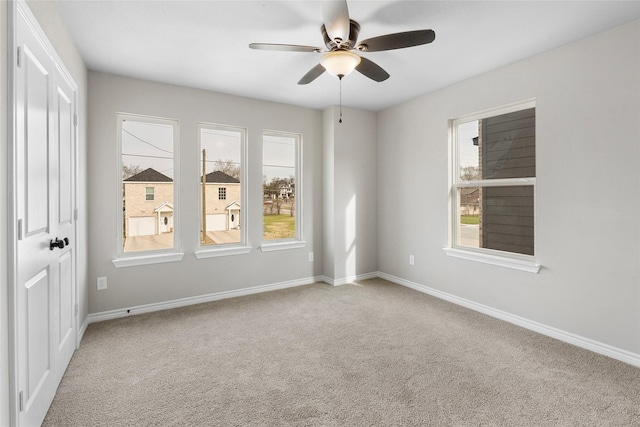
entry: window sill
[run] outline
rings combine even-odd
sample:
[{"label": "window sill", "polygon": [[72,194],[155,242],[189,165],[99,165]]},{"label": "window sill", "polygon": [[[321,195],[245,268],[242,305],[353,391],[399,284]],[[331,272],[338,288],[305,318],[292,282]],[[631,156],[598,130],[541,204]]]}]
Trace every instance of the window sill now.
[{"label": "window sill", "polygon": [[175,262],[181,261],[184,257],[184,253],[163,253],[159,254],[154,254],[135,256],[131,256],[123,257],[112,260],[112,262],[116,268],[146,265],[162,263]]},{"label": "window sill", "polygon": [[449,256],[483,263],[502,267],[514,269],[531,273],[537,274],[542,266],[536,263],[532,260],[518,259],[502,256],[466,250],[458,248],[444,248],[445,253]]},{"label": "window sill", "polygon": [[282,250],[295,249],[302,248],[306,246],[306,241],[294,240],[296,241],[283,241],[264,243],[260,247],[261,252],[269,252]]},{"label": "window sill", "polygon": [[251,252],[252,248],[251,246],[234,246],[230,247],[220,247],[197,250],[194,254],[197,259],[204,259],[208,258],[228,256],[246,254]]}]

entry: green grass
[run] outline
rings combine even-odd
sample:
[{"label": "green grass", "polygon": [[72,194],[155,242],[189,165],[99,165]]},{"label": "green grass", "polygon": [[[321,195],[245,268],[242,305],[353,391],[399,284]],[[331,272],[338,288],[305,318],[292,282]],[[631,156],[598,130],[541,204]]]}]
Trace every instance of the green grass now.
[{"label": "green grass", "polygon": [[479,216],[471,215],[461,215],[460,218],[460,223],[463,224],[467,224],[478,225],[479,223]]},{"label": "green grass", "polygon": [[294,238],[295,236],[295,217],[290,216],[289,214],[283,215],[265,215],[263,217],[263,221],[264,239],[267,240]]}]

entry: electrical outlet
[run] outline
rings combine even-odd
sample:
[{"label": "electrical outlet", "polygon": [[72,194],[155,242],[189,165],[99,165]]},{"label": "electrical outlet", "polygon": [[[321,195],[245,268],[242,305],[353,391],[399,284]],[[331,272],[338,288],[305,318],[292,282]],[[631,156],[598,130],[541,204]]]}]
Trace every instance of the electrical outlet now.
[{"label": "electrical outlet", "polygon": [[313,262],[314,260],[314,254],[313,252],[309,252],[309,262]]},{"label": "electrical outlet", "polygon": [[106,290],[107,288],[107,277],[103,277],[98,277],[97,280],[97,290]]},{"label": "electrical outlet", "polygon": [[414,255],[409,255],[409,263],[410,265],[414,265],[415,262]]}]

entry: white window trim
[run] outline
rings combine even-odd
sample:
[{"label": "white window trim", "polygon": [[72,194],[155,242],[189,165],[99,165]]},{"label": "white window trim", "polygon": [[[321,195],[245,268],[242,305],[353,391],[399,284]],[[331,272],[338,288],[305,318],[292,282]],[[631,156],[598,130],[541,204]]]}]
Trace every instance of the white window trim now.
[{"label": "white window trim", "polygon": [[[179,167],[179,145],[180,125],[179,120],[175,119],[127,113],[117,112],[117,136],[118,140],[117,167],[117,207],[117,222],[116,257],[111,263],[118,268],[181,261],[185,254],[179,249],[180,237],[180,214],[179,191],[174,190],[179,187],[180,172]],[[174,187],[173,202],[174,210],[173,214],[174,220],[174,247],[170,249],[164,249],[126,253],[123,252],[122,192],[122,122],[126,120],[144,121],[154,123],[169,124],[173,125],[173,156],[174,174],[173,183]]]},{"label": "white window trim", "polygon": [[237,255],[247,254],[251,252],[253,248],[251,246],[228,244],[224,244],[222,245],[216,245],[206,249],[200,249],[194,252],[195,257],[198,259],[203,259],[217,257]]},{"label": "white window trim", "polygon": [[269,252],[283,250],[304,248],[307,242],[305,241],[289,239],[290,240],[276,240],[268,242],[263,242],[259,247],[262,252]]},{"label": "white window trim", "polygon": [[458,245],[458,219],[459,205],[458,188],[486,186],[503,186],[528,185],[533,187],[534,195],[534,248],[537,241],[536,208],[537,197],[535,197],[536,187],[536,178],[512,178],[489,180],[459,181],[459,147],[457,139],[457,126],[463,123],[536,107],[535,98],[521,102],[513,103],[498,108],[486,110],[449,120],[450,173],[449,184],[449,247],[443,249],[447,255],[453,257],[537,274],[542,267],[536,260],[535,256],[493,250],[482,248],[474,248]]},{"label": "white window trim", "polygon": [[[295,178],[296,192],[295,196],[296,234],[294,239],[285,239],[262,241],[259,249],[263,252],[269,252],[281,250],[296,249],[306,247],[306,242],[303,237],[303,182],[303,135],[299,133],[269,130],[263,130],[262,136],[296,137],[296,154],[295,159],[296,173]],[[263,196],[263,191],[261,191],[261,201]],[[264,229],[261,234],[264,235]]]},{"label": "white window trim", "polygon": [[453,257],[492,265],[533,273],[538,273],[542,266],[536,263],[535,260],[524,259],[520,259],[516,257],[504,256],[500,251],[494,251],[498,253],[487,253],[491,250],[486,249],[482,251],[476,251],[472,248],[462,247],[454,247],[452,248],[444,248],[445,253],[449,256]]},{"label": "white window trim", "polygon": [[[201,140],[201,129],[209,129],[233,131],[241,133],[241,169],[240,173],[241,189],[240,206],[241,204],[240,219],[241,229],[240,227],[241,241],[238,243],[232,243],[213,245],[202,245],[199,236],[198,239],[199,245],[194,254],[197,259],[203,259],[226,256],[238,255],[250,253],[253,248],[248,243],[248,193],[247,189],[248,175],[248,158],[247,147],[248,133],[247,128],[236,126],[204,122],[197,122],[198,146],[202,151]],[[199,224],[202,224],[202,215],[201,196],[200,198],[198,212]]]},{"label": "white window trim", "polygon": [[113,265],[117,268],[146,265],[173,262],[178,262],[182,260],[185,253],[177,252],[156,253],[155,250],[153,253],[149,252],[135,252],[135,255],[129,256],[125,256],[112,260]]}]

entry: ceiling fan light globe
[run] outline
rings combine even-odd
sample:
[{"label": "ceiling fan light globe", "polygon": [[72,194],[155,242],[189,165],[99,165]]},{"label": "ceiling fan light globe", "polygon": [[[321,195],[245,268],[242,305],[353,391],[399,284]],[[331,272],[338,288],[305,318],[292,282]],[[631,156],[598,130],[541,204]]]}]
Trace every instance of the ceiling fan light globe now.
[{"label": "ceiling fan light globe", "polygon": [[341,78],[352,73],[355,68],[361,63],[361,56],[351,52],[342,50],[338,50],[326,53],[320,61],[321,65],[325,68],[327,72],[337,77]]}]

